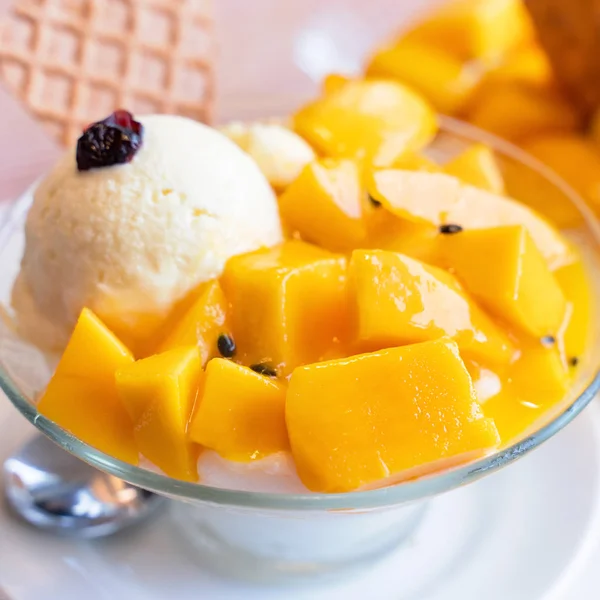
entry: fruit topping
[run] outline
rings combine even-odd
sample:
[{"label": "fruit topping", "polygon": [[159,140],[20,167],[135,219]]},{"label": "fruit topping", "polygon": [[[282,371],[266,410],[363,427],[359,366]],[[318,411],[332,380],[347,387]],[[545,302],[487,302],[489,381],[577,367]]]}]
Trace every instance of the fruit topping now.
[{"label": "fruit topping", "polygon": [[134,119],[132,114],[124,110],[118,110],[105,119],[92,124],[86,128],[77,143],[76,158],[78,171],[85,171],[96,168],[106,167],[130,162],[143,143],[143,125]]},{"label": "fruit topping", "polygon": [[440,233],[445,234],[454,234],[459,233],[463,231],[463,227],[457,224],[444,224],[439,227],[439,229]]},{"label": "fruit topping", "polygon": [[236,347],[234,339],[230,335],[224,334],[220,334],[217,340],[217,347],[221,355],[225,358],[231,358],[235,355]]}]

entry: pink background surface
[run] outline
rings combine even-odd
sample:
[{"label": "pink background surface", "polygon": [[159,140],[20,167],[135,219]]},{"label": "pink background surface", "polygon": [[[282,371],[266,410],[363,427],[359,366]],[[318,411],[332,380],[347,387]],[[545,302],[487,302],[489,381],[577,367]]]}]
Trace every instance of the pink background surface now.
[{"label": "pink background surface", "polygon": [[[434,0],[263,0],[214,0],[217,7],[217,32],[219,48],[218,79],[218,112],[220,120],[265,115],[292,108],[315,92],[319,80],[324,73],[336,70],[351,73],[358,70],[366,54],[379,42],[392,34],[401,27],[416,13],[434,4]],[[0,205],[14,198],[53,163],[60,151],[39,126],[5,90],[0,87]],[[0,0],[0,15],[4,14],[11,0]]]}]

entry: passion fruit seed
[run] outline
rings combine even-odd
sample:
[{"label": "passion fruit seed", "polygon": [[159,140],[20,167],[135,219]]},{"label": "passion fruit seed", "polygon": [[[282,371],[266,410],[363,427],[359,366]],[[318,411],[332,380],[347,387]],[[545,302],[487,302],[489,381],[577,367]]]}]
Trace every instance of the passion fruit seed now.
[{"label": "passion fruit seed", "polygon": [[381,202],[373,197],[372,195],[368,194],[368,198],[370,202],[373,206],[377,208],[381,207]]},{"label": "passion fruit seed", "polygon": [[461,225],[455,224],[444,224],[439,227],[439,232],[442,234],[454,234],[459,233],[463,231],[463,227]]},{"label": "passion fruit seed", "polygon": [[220,354],[225,358],[231,358],[235,355],[236,351],[236,345],[234,339],[230,335],[226,334],[220,334],[217,340],[217,347]]},{"label": "passion fruit seed", "polygon": [[542,336],[541,341],[542,345],[546,347],[552,347],[556,342],[556,338],[551,335],[547,335],[543,337]]},{"label": "passion fruit seed", "polygon": [[141,123],[135,120],[132,114],[124,110],[118,110],[105,119],[89,125],[83,132],[77,143],[76,154],[77,170],[82,171],[130,162],[142,145],[143,139],[143,127]]},{"label": "passion fruit seed", "polygon": [[574,367],[578,365],[579,363],[579,357],[575,356],[572,356],[570,360],[570,365]]},{"label": "passion fruit seed", "polygon": [[266,363],[259,363],[251,365],[250,364],[250,368],[257,373],[263,375],[267,377],[277,377],[277,372],[270,364],[265,362]]}]

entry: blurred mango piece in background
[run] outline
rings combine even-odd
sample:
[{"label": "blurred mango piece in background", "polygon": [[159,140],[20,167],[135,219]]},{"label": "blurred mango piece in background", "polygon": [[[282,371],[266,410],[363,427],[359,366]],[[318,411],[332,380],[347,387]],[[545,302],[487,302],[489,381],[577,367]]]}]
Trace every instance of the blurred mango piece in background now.
[{"label": "blurred mango piece in background", "polygon": [[460,0],[445,5],[430,18],[420,23],[407,34],[407,38],[435,46],[463,60],[478,59],[492,64],[509,50],[533,37],[533,28],[529,17],[520,0]]},{"label": "blurred mango piece in background", "polygon": [[[521,0],[458,0],[447,3],[374,53],[366,67],[366,76],[391,79],[404,83],[424,95],[439,112],[462,119],[522,147],[565,179],[600,216],[600,111],[592,121],[591,136],[586,133],[581,115],[562,92],[555,79],[549,59],[538,43],[531,19]],[[549,185],[527,175],[527,171],[516,164],[503,167],[507,192],[536,208],[562,227],[576,226],[582,218],[565,200],[564,194],[549,190]],[[467,155],[467,161],[484,160],[477,169],[478,177],[484,172],[484,180],[471,183],[484,188],[495,187],[502,181],[485,168],[486,157]],[[331,79],[328,87],[340,86],[339,80]],[[470,167],[459,164],[459,170]]]},{"label": "blurred mango piece in background", "polygon": [[448,114],[454,113],[461,109],[478,85],[483,71],[473,63],[465,62],[439,48],[416,40],[402,39],[396,44],[377,53],[373,58],[367,69],[367,75],[375,77],[389,77],[407,83],[426,96],[438,111]]}]

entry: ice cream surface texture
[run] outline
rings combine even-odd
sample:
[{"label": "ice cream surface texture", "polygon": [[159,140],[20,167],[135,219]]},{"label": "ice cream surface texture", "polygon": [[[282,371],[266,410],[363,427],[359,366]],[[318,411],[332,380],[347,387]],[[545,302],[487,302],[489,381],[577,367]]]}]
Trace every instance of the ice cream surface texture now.
[{"label": "ice cream surface texture", "polygon": [[281,242],[282,234],[276,199],[267,181],[253,160],[225,136],[215,130],[183,117],[156,115],[140,119],[144,126],[144,144],[130,163],[81,172],[77,170],[74,150],[69,152],[37,188],[26,226],[26,246],[20,275],[13,292],[13,303],[21,333],[47,350],[60,350],[64,346],[82,308],[89,306],[131,345],[139,344],[140,330],[149,339],[175,304],[200,283],[220,275],[229,257]]}]

